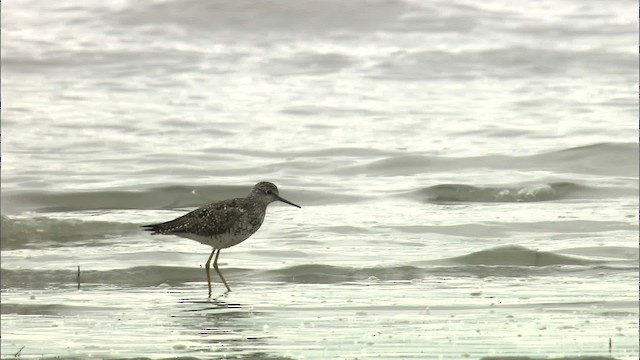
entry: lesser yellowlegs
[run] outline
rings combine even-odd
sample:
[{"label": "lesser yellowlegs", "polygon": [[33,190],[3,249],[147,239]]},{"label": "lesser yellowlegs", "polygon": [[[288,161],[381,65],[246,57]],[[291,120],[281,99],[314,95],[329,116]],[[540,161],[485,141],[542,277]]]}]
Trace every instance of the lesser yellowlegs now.
[{"label": "lesser yellowlegs", "polygon": [[278,188],[271,182],[259,182],[252,189],[247,197],[230,199],[212,203],[192,211],[182,216],[170,221],[162,223],[142,226],[146,231],[152,231],[152,235],[160,234],[165,235],[174,235],[191,239],[212,247],[213,249],[205,265],[209,292],[209,298],[211,295],[210,262],[215,253],[213,266],[228,291],[232,291],[219,269],[217,263],[221,249],[236,245],[247,239],[259,229],[264,219],[267,205],[275,201],[281,201],[299,208],[301,207],[279,196]]}]

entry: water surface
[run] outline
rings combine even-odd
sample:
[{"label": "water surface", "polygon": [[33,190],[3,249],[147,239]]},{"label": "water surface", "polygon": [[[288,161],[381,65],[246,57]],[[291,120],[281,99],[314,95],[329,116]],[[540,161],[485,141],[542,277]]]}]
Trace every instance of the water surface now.
[{"label": "water surface", "polygon": [[[560,1],[516,7],[509,2],[434,1],[278,1],[46,2],[22,0],[5,4],[2,13],[3,116],[1,249],[2,358],[86,358],[395,359],[595,358],[638,359],[638,276],[637,9],[622,1]],[[222,284],[214,283],[214,298],[208,300],[204,266],[211,249],[192,240],[148,235],[139,225],[169,220],[208,202],[245,195],[258,180],[277,183],[281,195],[303,207],[271,204],[263,228],[249,240],[221,253],[220,265],[234,292],[224,294]]]}]

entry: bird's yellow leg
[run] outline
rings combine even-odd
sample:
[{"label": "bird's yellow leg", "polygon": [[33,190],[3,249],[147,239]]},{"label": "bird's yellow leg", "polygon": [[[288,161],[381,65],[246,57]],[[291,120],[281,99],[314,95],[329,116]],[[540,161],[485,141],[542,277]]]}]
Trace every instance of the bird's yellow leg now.
[{"label": "bird's yellow leg", "polygon": [[227,289],[228,292],[232,291],[231,290],[225,279],[220,271],[218,267],[217,262],[220,252],[220,250],[218,250],[213,264],[214,268]]},{"label": "bird's yellow leg", "polygon": [[[205,269],[208,283],[208,296],[211,297],[212,292],[210,276],[210,263],[213,256],[215,252],[215,249],[214,249],[208,259],[205,265]],[[217,261],[217,257],[216,255],[216,259]],[[215,262],[214,265],[215,267]]]}]

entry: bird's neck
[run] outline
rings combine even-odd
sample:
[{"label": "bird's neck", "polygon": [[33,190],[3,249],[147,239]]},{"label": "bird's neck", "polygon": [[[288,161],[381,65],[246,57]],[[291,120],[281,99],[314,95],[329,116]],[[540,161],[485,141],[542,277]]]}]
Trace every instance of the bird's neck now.
[{"label": "bird's neck", "polygon": [[262,196],[257,194],[251,193],[245,198],[248,200],[252,203],[259,207],[266,208],[271,202],[270,200],[266,199]]}]

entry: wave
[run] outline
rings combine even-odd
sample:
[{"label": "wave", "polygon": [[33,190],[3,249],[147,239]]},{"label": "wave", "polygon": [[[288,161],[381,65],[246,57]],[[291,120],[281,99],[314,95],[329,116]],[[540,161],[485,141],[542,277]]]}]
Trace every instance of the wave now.
[{"label": "wave", "polygon": [[4,314],[35,315],[58,316],[71,314],[74,315],[85,312],[108,311],[115,311],[119,309],[116,307],[80,306],[76,305],[52,304],[19,304],[3,303],[0,312]]},{"label": "wave", "polygon": [[[272,174],[275,168],[302,171],[324,172],[329,176],[343,177],[356,175],[377,176],[398,176],[442,172],[459,172],[477,169],[520,171],[551,171],[557,174],[569,173],[576,174],[581,173],[623,177],[633,179],[638,178],[638,143],[603,143],[520,157],[498,155],[454,158],[414,154],[398,151],[372,151],[364,149],[341,148],[292,153],[289,160],[259,168],[229,170],[242,173]],[[93,191],[69,191],[65,192],[34,190],[4,190],[2,198],[2,206],[4,214],[19,214],[27,211],[44,212],[85,211],[117,209],[161,209],[194,208],[210,202],[232,197],[242,197],[248,193],[252,184],[240,185],[179,185],[157,186],[145,184]],[[558,181],[543,180],[536,182],[488,186],[475,184],[439,184],[417,191],[417,196],[428,201],[511,202],[545,201],[571,198],[600,198],[638,196],[637,181],[621,180],[624,184],[613,187],[581,185],[572,175]],[[327,180],[307,189],[287,188],[287,197],[302,199],[307,204],[349,203],[376,197],[358,194],[350,189],[328,188]],[[327,167],[325,157],[347,158],[337,163],[335,168]],[[236,152],[240,156],[258,156],[252,153]],[[375,159],[361,164],[361,158]],[[259,156],[272,156],[266,153]]]},{"label": "wave", "polygon": [[551,252],[541,251],[529,249],[525,247],[516,245],[507,245],[485,250],[475,252],[465,255],[448,259],[445,261],[469,265],[487,265],[491,266],[498,265],[527,266],[573,265],[590,265],[603,263],[604,261],[558,254]]},{"label": "wave", "polygon": [[[141,210],[148,209],[159,210],[168,209],[196,208],[208,203],[236,197],[245,197],[251,189],[252,185],[172,185],[134,189],[128,189],[66,192],[36,191],[29,192],[19,191],[3,193],[3,213],[10,214],[17,214],[27,212],[47,213],[53,212],[117,210]],[[339,193],[324,191],[297,190],[289,188],[283,192],[287,198],[296,199],[304,198],[304,204],[347,203],[362,200],[366,197],[349,193]]]},{"label": "wave", "polygon": [[35,209],[40,212],[55,212],[118,209],[171,209],[185,207],[197,207],[208,201],[221,200],[230,197],[245,196],[249,191],[251,186],[220,186],[164,186],[147,189],[143,191],[137,190],[108,190],[96,191],[60,192],[41,191],[37,192],[20,192],[8,193],[6,199],[13,211],[26,209],[31,210]]},{"label": "wave", "polygon": [[[166,2],[132,6],[113,13],[108,19],[118,22],[120,26],[147,24],[165,27],[169,25],[196,29],[200,33],[223,33],[233,32],[235,36],[250,36],[254,37],[258,34],[284,32],[288,34],[313,34],[313,36],[332,36],[337,30],[341,34],[348,32],[391,31],[395,32],[403,28],[403,23],[411,29],[423,29],[433,31],[449,25],[452,21],[459,26],[470,28],[469,21],[475,23],[475,18],[481,14],[470,13],[464,18],[444,16],[438,12],[425,12],[423,7],[405,2],[366,2],[367,12],[361,11],[363,4],[359,2],[321,1],[308,1],[303,4],[296,1],[284,1],[277,4],[268,2],[262,3],[252,3],[251,7],[241,2],[215,1],[205,3],[193,0],[178,2]],[[423,13],[424,21],[406,20],[406,14],[414,14],[414,19],[416,13]],[[332,29],[328,33],[320,30]]]},{"label": "wave", "polygon": [[[360,267],[339,266],[324,264],[304,264],[269,270],[238,268],[224,268],[225,277],[233,282],[268,281],[272,282],[330,284],[335,283],[355,283],[367,285],[381,281],[401,281],[426,280],[436,277],[518,277],[534,275],[553,276],[590,271],[597,273],[638,271],[637,249],[616,247],[608,248],[585,248],[552,252],[534,250],[515,245],[508,245],[478,251],[450,258],[420,261],[409,264],[386,266]],[[194,267],[154,266],[140,266],[130,268],[107,270],[101,271],[81,268],[80,277],[81,286],[86,288],[105,285],[128,287],[175,286],[190,282],[205,282],[204,268]],[[72,288],[77,287],[78,268],[63,270],[0,269],[0,279],[2,288],[45,288],[49,287]]]},{"label": "wave", "polygon": [[640,145],[637,143],[597,143],[549,152],[528,157],[535,163],[552,164],[559,170],[569,171],[579,173],[586,173],[602,175],[613,175],[635,177],[639,176],[640,171],[637,165],[640,160]]},{"label": "wave", "polygon": [[[31,248],[46,248],[66,246],[72,243],[90,239],[94,240],[107,239],[140,231],[139,225],[115,222],[97,221],[84,221],[72,219],[66,220],[55,219],[44,217],[18,218],[12,218],[2,215],[0,226],[2,230],[0,234],[0,249],[5,250]],[[90,245],[97,246],[101,245],[100,241],[83,242],[83,245]]]},{"label": "wave", "polygon": [[[373,78],[380,79],[427,80],[456,78],[461,79],[475,79],[481,74],[487,74],[492,77],[503,78],[520,78],[523,72],[530,72],[545,76],[564,75],[567,68],[574,67],[596,70],[606,63],[613,62],[620,68],[633,69],[635,59],[629,54],[625,54],[613,51],[573,50],[513,46],[515,47],[472,50],[457,52],[438,50],[429,50],[410,52],[401,52],[390,54],[375,67]],[[620,71],[615,71],[610,74],[622,75]],[[475,61],[469,62],[469,58]],[[446,68],[441,64],[447,64]]]},{"label": "wave", "polygon": [[[54,212],[121,210],[156,210],[193,209],[208,203],[234,197],[243,197],[250,191],[250,186],[171,186],[155,187],[139,191],[129,190],[114,190],[71,192],[63,193],[40,191],[26,193],[17,192],[2,194],[8,204],[3,204],[3,212],[9,214],[29,212],[43,213]],[[563,182],[536,182],[490,186],[459,184],[440,184],[406,192],[400,195],[428,202],[530,202],[569,199],[613,198],[620,197],[637,196],[638,188],[585,186],[574,182]],[[301,199],[296,201],[307,205],[353,203],[369,199],[366,195],[320,191],[288,189],[286,198]]]},{"label": "wave", "polygon": [[348,166],[337,169],[333,172],[342,175],[355,175],[360,174],[386,176],[404,176],[425,173],[459,171],[473,169],[522,170],[533,170],[552,171],[556,173],[570,173],[633,177],[638,177],[639,171],[637,164],[640,159],[640,146],[636,143],[600,143],[548,152],[539,154],[520,156],[493,155],[470,157],[445,157],[414,154],[399,154],[372,161],[362,165]]},{"label": "wave", "polygon": [[[615,360],[617,359],[611,356],[595,355],[585,355],[581,356],[561,356],[552,358],[553,360]],[[480,360],[550,360],[551,358],[545,357],[516,356],[487,356],[485,357],[481,357]]]},{"label": "wave", "polygon": [[[568,220],[563,221],[543,221],[521,222],[490,222],[444,225],[393,225],[389,226],[377,225],[376,228],[396,232],[414,234],[423,234],[427,233],[466,237],[474,239],[485,238],[502,238],[516,232],[526,233],[539,232],[537,233],[574,234],[578,232],[591,234],[600,232],[623,231],[632,231],[637,232],[637,224],[623,221]],[[341,234],[356,233],[367,233],[370,229],[349,228],[323,227],[323,231]]]},{"label": "wave", "polygon": [[571,198],[583,198],[590,194],[594,193],[596,189],[569,182],[558,182],[554,183],[550,183],[504,186],[488,186],[484,187],[460,184],[442,184],[429,187],[412,193],[417,194],[418,197],[429,202],[527,202],[550,201]]}]

